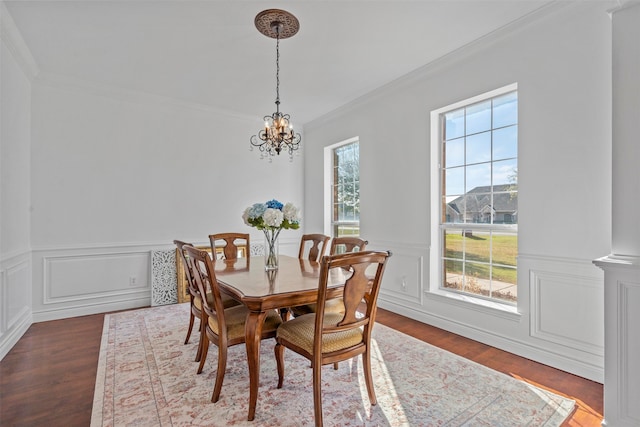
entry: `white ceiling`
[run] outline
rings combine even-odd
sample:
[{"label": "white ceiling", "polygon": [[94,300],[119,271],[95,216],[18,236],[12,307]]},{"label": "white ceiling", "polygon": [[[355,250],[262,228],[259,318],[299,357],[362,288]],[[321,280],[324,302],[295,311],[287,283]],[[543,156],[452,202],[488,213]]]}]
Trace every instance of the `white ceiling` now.
[{"label": "white ceiling", "polygon": [[280,41],[280,82],[281,110],[291,114],[295,123],[306,123],[379,87],[429,63],[548,4],[551,0],[426,0],[402,1],[332,0],[304,1],[187,0],[29,1],[21,0],[4,2],[43,76],[77,79],[84,82],[159,95],[219,108],[239,114],[260,117],[275,111],[275,41],[259,33],[253,23],[255,15],[264,9],[279,8],[293,13],[301,23],[297,36]]}]

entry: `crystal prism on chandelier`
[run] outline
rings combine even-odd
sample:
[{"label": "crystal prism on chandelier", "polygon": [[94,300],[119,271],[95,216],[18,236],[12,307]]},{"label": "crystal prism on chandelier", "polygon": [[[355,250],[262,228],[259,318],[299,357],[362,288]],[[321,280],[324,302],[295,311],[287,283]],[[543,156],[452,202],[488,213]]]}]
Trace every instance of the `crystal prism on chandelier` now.
[{"label": "crystal prism on chandelier", "polygon": [[289,38],[296,34],[300,28],[297,18],[288,12],[277,9],[270,9],[260,12],[255,19],[255,26],[260,32],[268,37],[276,39],[276,112],[264,117],[264,128],[250,138],[250,148],[258,147],[264,158],[278,155],[283,151],[287,152],[291,158],[294,151],[298,150],[301,140],[300,134],[295,132],[290,120],[290,115],[280,112],[279,82],[279,45],[280,39]]}]

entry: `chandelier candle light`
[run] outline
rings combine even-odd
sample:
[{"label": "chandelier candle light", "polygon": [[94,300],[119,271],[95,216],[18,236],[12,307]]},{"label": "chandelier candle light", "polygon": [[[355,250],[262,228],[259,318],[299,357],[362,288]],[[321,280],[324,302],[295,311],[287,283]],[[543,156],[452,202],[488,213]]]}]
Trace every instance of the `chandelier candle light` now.
[{"label": "chandelier candle light", "polygon": [[300,134],[294,132],[290,119],[290,115],[280,112],[279,83],[280,85],[279,74],[280,69],[279,60],[279,40],[294,36],[299,31],[299,23],[296,17],[290,13],[279,9],[270,9],[260,12],[255,18],[254,23],[259,32],[268,37],[276,39],[276,112],[264,117],[265,124],[263,129],[250,138],[250,149],[258,146],[263,158],[278,155],[284,150],[288,151],[291,160],[294,151],[298,149],[301,141]]},{"label": "chandelier candle light", "polygon": [[278,250],[277,239],[282,229],[298,229],[300,225],[300,213],[298,208],[291,203],[283,204],[277,200],[273,199],[265,203],[257,203],[245,209],[242,217],[246,225],[251,226],[263,231],[265,236],[265,270],[269,271],[278,269]]}]

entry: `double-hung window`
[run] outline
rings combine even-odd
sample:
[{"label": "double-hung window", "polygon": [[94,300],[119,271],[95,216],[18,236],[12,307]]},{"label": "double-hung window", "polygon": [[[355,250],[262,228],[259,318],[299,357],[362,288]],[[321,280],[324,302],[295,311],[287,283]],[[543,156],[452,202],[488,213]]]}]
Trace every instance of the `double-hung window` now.
[{"label": "double-hung window", "polygon": [[518,198],[517,174],[518,140],[518,87],[514,84],[432,112],[432,154],[433,158],[432,191],[435,196],[432,201],[433,233],[432,247],[438,248],[432,258],[432,268],[436,271],[438,287],[441,291],[455,292],[514,305],[517,300],[517,248]]},{"label": "double-hung window", "polygon": [[325,157],[325,169],[328,180],[330,212],[325,217],[328,223],[327,232],[334,237],[349,236],[359,236],[360,230],[360,189],[359,166],[359,142],[357,138],[353,138],[326,148]]}]

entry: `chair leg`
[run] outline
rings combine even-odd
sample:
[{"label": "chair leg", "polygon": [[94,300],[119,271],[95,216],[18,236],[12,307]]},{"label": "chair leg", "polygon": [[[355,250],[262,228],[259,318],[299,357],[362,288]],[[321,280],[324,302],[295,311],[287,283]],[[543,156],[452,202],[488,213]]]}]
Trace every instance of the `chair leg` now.
[{"label": "chair leg", "polygon": [[193,327],[194,323],[194,319],[195,317],[192,311],[190,314],[190,318],[189,325],[185,341],[184,340],[184,344],[188,344]]},{"label": "chair leg", "polygon": [[206,334],[201,334],[202,350],[201,348],[200,357],[200,363],[197,372],[198,375],[202,372],[206,359],[208,353],[209,341],[208,336],[207,338]]},{"label": "chair leg", "polygon": [[313,387],[314,409],[315,427],[323,427],[322,410],[321,380],[321,373],[322,367],[321,363],[313,363]]},{"label": "chair leg", "polygon": [[203,350],[203,343],[206,338],[207,337],[203,337],[202,328],[202,319],[200,318],[199,324],[199,328],[198,332],[200,336],[196,355],[195,362],[200,362]]},{"label": "chair leg", "polygon": [[218,366],[216,374],[216,379],[212,396],[211,402],[216,403],[219,399],[224,378],[226,369],[227,355],[227,348],[226,343],[219,343],[218,360]]},{"label": "chair leg", "polygon": [[338,370],[339,368],[339,362],[334,362],[334,370]]},{"label": "chair leg", "polygon": [[371,363],[369,351],[368,347],[367,350],[362,354],[365,379],[365,381],[369,397],[371,405],[376,405],[377,401],[372,377]]},{"label": "chair leg", "polygon": [[277,364],[278,382],[277,388],[279,389],[283,387],[284,369],[284,353],[285,347],[278,343],[277,343],[274,349],[275,356]]}]

